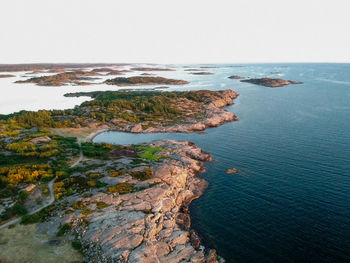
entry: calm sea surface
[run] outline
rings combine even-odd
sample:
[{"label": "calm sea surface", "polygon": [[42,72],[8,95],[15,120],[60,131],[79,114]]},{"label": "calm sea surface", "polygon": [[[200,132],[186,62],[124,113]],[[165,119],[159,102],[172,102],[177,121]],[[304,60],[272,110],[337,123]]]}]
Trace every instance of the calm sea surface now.
[{"label": "calm sea surface", "polygon": [[[101,134],[95,138],[95,142],[106,142],[120,144],[129,144],[167,138],[194,141],[198,146],[213,154],[214,161],[207,164],[207,172],[201,175],[209,182],[209,187],[201,198],[194,201],[191,205],[192,226],[202,237],[205,246],[212,247],[229,262],[350,262],[350,64],[253,64],[251,65],[217,65],[217,68],[206,69],[216,74],[211,76],[190,76],[183,71],[176,74],[185,76],[191,81],[190,85],[173,88],[173,90],[206,89],[217,90],[231,88],[240,94],[234,105],[226,109],[237,114],[240,121],[226,124],[220,127],[207,130],[207,134],[132,134],[113,132]],[[292,85],[275,89],[258,86],[226,78],[232,74],[250,77],[260,77],[264,76],[303,81],[304,85]],[[232,175],[225,174],[227,168],[237,167],[240,173]]]}]

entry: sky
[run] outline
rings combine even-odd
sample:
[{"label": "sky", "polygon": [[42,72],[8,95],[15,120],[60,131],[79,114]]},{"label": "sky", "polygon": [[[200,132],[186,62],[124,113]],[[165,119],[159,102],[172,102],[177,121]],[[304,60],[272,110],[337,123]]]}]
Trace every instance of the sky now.
[{"label": "sky", "polygon": [[350,0],[344,0],[180,0],[173,1],[165,0],[1,0],[0,15],[1,34],[0,43],[0,64],[9,63],[73,62],[144,63],[227,63],[280,62],[350,62]]}]

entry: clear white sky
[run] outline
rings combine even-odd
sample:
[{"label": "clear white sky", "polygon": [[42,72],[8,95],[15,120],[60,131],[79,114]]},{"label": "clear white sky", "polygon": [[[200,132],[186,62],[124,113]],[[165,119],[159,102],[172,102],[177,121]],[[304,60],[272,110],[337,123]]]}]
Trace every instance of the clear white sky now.
[{"label": "clear white sky", "polygon": [[260,62],[350,62],[350,0],[172,0],[0,0],[0,63],[59,62],[134,62],[179,63]]}]

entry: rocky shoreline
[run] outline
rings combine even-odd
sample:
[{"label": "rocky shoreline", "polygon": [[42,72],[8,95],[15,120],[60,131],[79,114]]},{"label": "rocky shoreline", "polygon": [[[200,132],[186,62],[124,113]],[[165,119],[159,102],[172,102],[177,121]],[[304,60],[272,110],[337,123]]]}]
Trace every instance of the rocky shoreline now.
[{"label": "rocky shoreline", "polygon": [[[212,100],[208,103],[204,104],[204,108],[205,118],[201,120],[196,119],[192,118],[188,118],[185,123],[177,124],[169,126],[164,126],[160,124],[156,126],[147,127],[148,123],[146,122],[132,123],[128,123],[124,121],[120,120],[112,120],[108,125],[110,130],[120,131],[124,132],[141,133],[176,133],[174,132],[189,133],[202,131],[208,128],[217,127],[225,123],[234,121],[238,120],[235,114],[224,109],[226,107],[234,104],[233,100],[238,97],[238,93],[231,90],[223,90],[225,91],[220,91],[219,96]],[[181,106],[185,106],[185,103],[181,105]]]},{"label": "rocky shoreline", "polygon": [[[191,201],[201,196],[207,185],[206,181],[197,175],[205,170],[204,162],[211,161],[211,155],[202,151],[192,143],[167,140],[152,143],[146,146],[162,148],[162,160],[149,166],[153,171],[152,178],[142,181],[136,180],[127,174],[116,177],[103,177],[99,179],[108,185],[118,183],[129,184],[139,190],[123,194],[96,190],[66,198],[60,201],[67,207],[71,204],[80,204],[77,210],[70,208],[61,210],[48,221],[40,224],[38,228],[42,232],[49,232],[54,233],[64,224],[70,225],[70,231],[65,235],[68,239],[73,237],[81,242],[85,262],[218,262],[215,250],[200,250],[200,240],[195,232],[191,228],[190,217],[188,213],[188,206]],[[118,160],[116,169],[122,169],[132,158],[125,156]],[[140,164],[132,170],[140,170],[144,166]],[[100,204],[104,206],[98,208]]]}]

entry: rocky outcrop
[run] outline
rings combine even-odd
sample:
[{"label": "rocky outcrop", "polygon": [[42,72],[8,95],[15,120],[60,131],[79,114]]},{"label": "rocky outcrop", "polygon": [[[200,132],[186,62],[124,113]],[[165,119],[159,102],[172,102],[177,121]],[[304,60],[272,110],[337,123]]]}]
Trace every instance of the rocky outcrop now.
[{"label": "rocky outcrop", "polygon": [[9,74],[0,74],[0,78],[6,78],[15,77],[15,75]]},{"label": "rocky outcrop", "polygon": [[164,68],[150,67],[133,67],[135,68],[131,68],[131,70],[136,71],[175,71],[175,69],[168,68]]},{"label": "rocky outcrop", "polygon": [[211,72],[206,72],[202,71],[204,72],[192,72],[189,74],[196,75],[211,75],[215,74]]},{"label": "rocky outcrop", "polygon": [[51,138],[47,136],[39,136],[41,137],[36,137],[30,140],[30,142],[34,143],[35,144],[43,143],[47,143],[51,142]]},{"label": "rocky outcrop", "polygon": [[227,78],[231,79],[244,79],[244,77],[237,75],[233,75]]},{"label": "rocky outcrop", "polygon": [[[85,261],[90,262],[165,262],[169,263],[182,262],[217,262],[215,251],[210,250],[204,251],[200,249],[200,241],[197,235],[191,228],[191,223],[187,208],[190,202],[201,195],[206,187],[206,181],[198,177],[198,173],[204,171],[204,162],[212,160],[210,154],[204,152],[192,143],[169,140],[155,142],[149,146],[160,147],[165,150],[161,154],[166,157],[160,162],[154,163],[151,167],[153,171],[153,177],[145,181],[136,181],[129,176],[109,178],[106,182],[113,179],[125,183],[133,184],[138,191],[125,194],[109,193],[102,191],[97,191],[88,195],[83,195],[74,201],[84,205],[90,212],[87,216],[85,212],[64,213],[61,217],[63,221],[59,224],[67,223],[72,226],[73,235],[78,237],[84,248]],[[102,209],[95,208],[99,202],[105,204]],[[82,227],[82,220],[89,221]]]},{"label": "rocky outcrop", "polygon": [[235,174],[239,171],[238,170],[237,168],[231,168],[227,170],[226,173],[227,174]]},{"label": "rocky outcrop", "polygon": [[260,78],[256,79],[251,79],[241,80],[241,82],[245,82],[254,84],[262,86],[275,88],[276,87],[281,87],[286,85],[295,84],[302,84],[302,82],[294,81],[290,80],[286,80],[275,78]]},{"label": "rocky outcrop", "polygon": [[128,86],[149,85],[159,85],[157,84],[164,85],[182,85],[187,84],[190,82],[184,80],[180,80],[164,78],[162,77],[135,76],[133,77],[124,78],[122,77],[118,77],[113,79],[109,79],[104,82],[109,85]]}]

